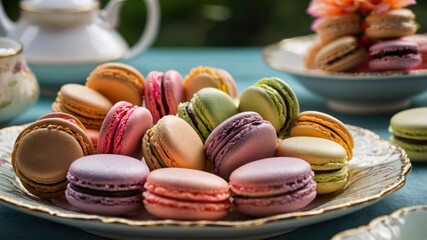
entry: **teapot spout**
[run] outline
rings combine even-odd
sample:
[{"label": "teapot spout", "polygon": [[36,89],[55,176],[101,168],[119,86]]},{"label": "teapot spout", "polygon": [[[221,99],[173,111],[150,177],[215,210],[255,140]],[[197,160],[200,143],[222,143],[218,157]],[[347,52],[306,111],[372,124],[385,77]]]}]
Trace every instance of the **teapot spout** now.
[{"label": "teapot spout", "polygon": [[15,25],[14,22],[12,22],[6,14],[4,10],[4,8],[2,3],[0,0],[0,36],[6,37],[4,36],[6,36],[11,32]]},{"label": "teapot spout", "polygon": [[123,5],[126,0],[110,0],[103,10],[100,13],[100,18],[112,28],[114,28],[118,25],[119,21],[119,14],[121,9]]}]

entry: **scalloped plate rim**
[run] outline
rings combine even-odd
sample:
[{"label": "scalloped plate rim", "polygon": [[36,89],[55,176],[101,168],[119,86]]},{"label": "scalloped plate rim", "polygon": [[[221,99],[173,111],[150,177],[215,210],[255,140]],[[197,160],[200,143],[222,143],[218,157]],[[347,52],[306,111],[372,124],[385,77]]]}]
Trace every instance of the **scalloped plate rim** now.
[{"label": "scalloped plate rim", "polygon": [[345,230],[335,235],[331,240],[340,240],[346,237],[349,237],[360,233],[370,231],[368,230],[372,229],[379,224],[381,224],[391,219],[396,219],[400,216],[404,217],[405,218],[410,214],[417,211],[423,211],[427,212],[427,205],[416,205],[414,206],[410,206],[401,208],[395,211],[388,215],[383,215],[375,218],[370,221],[367,225],[363,225],[359,227]]},{"label": "scalloped plate rim", "polygon": [[[338,206],[328,207],[323,209],[302,211],[282,214],[264,218],[239,221],[186,221],[164,220],[129,220],[125,218],[115,217],[108,217],[75,212],[75,215],[69,214],[61,215],[60,211],[49,211],[42,207],[27,206],[23,203],[16,200],[6,198],[0,194],[0,203],[6,206],[28,214],[63,223],[69,225],[79,227],[84,229],[84,224],[89,223],[100,226],[113,224],[117,226],[136,227],[161,227],[210,227],[226,229],[256,227],[262,225],[277,224],[305,219],[310,222],[315,223],[315,217],[324,216],[325,220],[344,215],[372,204],[401,188],[405,183],[406,177],[411,170],[411,164],[404,151],[400,148],[396,147],[400,154],[400,159],[401,165],[398,179],[380,192],[375,194],[369,198],[359,199],[349,204],[342,204]],[[368,135],[377,141],[383,141],[393,145],[376,134],[369,130],[355,126],[347,125],[356,131],[360,131]],[[25,125],[15,126],[0,129],[0,135],[5,134],[10,131],[17,131]],[[69,212],[72,211],[62,209]]]}]

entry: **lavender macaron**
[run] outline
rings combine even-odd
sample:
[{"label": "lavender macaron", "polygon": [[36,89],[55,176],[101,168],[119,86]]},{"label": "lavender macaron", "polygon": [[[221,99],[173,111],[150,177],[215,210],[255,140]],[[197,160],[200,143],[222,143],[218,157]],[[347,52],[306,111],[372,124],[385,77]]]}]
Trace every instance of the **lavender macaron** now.
[{"label": "lavender macaron", "polygon": [[207,139],[204,146],[205,151],[208,162],[212,164],[212,172],[227,180],[233,170],[245,164],[259,159],[271,157],[275,155],[277,140],[275,129],[271,123],[264,120],[258,113],[249,111],[239,113],[229,118],[223,122],[216,128],[212,132]]},{"label": "lavender macaron", "polygon": [[421,63],[421,57],[418,51],[418,44],[412,41],[400,40],[389,40],[387,41],[382,41],[378,43],[373,45],[369,48],[369,52],[371,57],[369,64],[370,69],[375,71],[396,70],[406,70],[415,67]]},{"label": "lavender macaron", "polygon": [[295,211],[303,209],[315,199],[316,195],[316,183],[313,179],[314,174],[309,164],[300,158],[282,157],[271,158],[263,159],[248,163],[238,168],[231,174],[229,183],[231,191],[233,195],[233,200],[237,210],[248,215],[258,217],[263,217]]},{"label": "lavender macaron", "polygon": [[66,198],[70,204],[76,208],[85,212],[104,215],[123,215],[133,213],[139,210],[142,206],[142,192],[144,183],[149,172],[147,165],[137,159],[123,155],[107,154],[96,154],[80,158],[72,163],[67,174],[67,178],[69,182],[66,192]]}]

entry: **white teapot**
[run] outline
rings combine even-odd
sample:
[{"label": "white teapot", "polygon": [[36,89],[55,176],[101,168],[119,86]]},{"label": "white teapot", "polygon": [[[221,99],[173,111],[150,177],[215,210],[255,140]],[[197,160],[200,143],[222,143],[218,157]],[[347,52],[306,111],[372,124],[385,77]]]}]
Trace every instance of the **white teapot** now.
[{"label": "white teapot", "polygon": [[[149,47],[156,38],[160,19],[160,13],[158,0],[144,0],[147,11],[147,20],[140,38],[134,46],[129,47],[125,40],[115,29],[118,22],[120,9],[125,0],[110,0],[105,9],[100,9],[99,1],[95,0],[24,0],[20,1],[21,16],[15,24],[8,18],[0,3],[0,35],[20,41],[24,46],[26,58],[39,80],[41,84],[46,83],[56,85],[72,81],[79,81],[83,77],[99,63],[110,61],[119,61],[131,58],[141,53]],[[56,71],[61,72],[61,76],[57,76]]]}]

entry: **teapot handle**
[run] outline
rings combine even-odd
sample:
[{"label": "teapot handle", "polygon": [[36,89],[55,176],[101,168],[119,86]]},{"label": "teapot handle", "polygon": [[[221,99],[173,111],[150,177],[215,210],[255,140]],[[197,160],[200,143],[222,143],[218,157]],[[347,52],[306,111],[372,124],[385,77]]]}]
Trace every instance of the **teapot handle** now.
[{"label": "teapot handle", "polygon": [[142,0],[145,2],[147,10],[147,20],[143,31],[140,37],[136,43],[130,49],[128,53],[124,58],[128,59],[132,58],[146,50],[153,43],[157,36],[160,20],[160,12],[158,0]]}]

